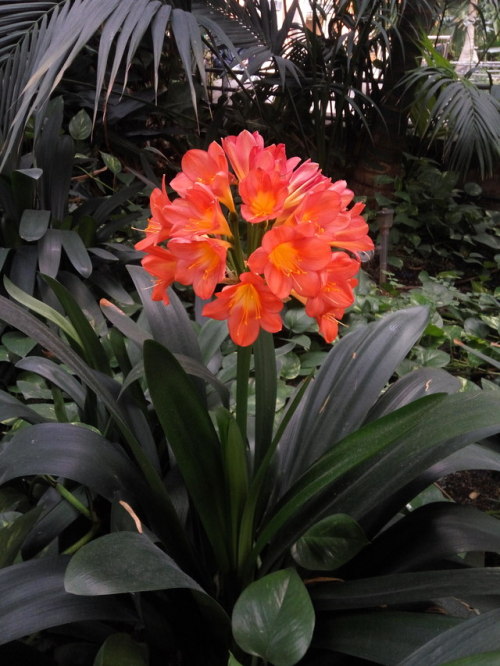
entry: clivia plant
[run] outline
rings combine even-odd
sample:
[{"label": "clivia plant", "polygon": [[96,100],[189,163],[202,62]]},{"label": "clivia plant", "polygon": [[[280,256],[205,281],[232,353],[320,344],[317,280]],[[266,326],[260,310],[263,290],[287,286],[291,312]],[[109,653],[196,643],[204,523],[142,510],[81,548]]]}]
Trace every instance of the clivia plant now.
[{"label": "clivia plant", "polygon": [[[54,401],[52,416],[5,393],[0,398],[2,420],[11,425],[0,451],[1,497],[7,523],[0,535],[5,555],[0,572],[1,642],[14,651],[34,645],[14,642],[39,632],[57,645],[67,636],[67,655],[76,641],[89,647],[88,664],[152,664],[274,664],[278,666],[301,664],[480,664],[476,659],[500,657],[499,610],[495,597],[500,571],[468,556],[468,552],[500,552],[500,523],[490,515],[448,502],[432,492],[432,482],[451,471],[474,467],[500,469],[500,457],[491,439],[500,429],[498,392],[458,393],[459,383],[445,371],[424,367],[390,384],[393,373],[427,326],[428,312],[421,307],[395,312],[336,341],[317,374],[297,385],[282,414],[276,418],[278,334],[285,300],[298,299],[328,342],[336,338],[339,318],[353,301],[360,251],[372,248],[361,208],[343,181],[332,182],[311,162],[286,157],[284,146],[265,146],[260,134],[245,132],[184,155],[181,171],[169,185],[179,195],[171,200],[165,183],[151,194],[151,218],[138,248],[144,252],[143,267],[128,267],[143,308],[137,319],[105,300],[100,307],[109,325],[105,336],[94,333],[75,297],[53,278],[43,277],[60,304],[60,312],[31,297],[6,280],[7,297],[0,297],[0,318],[37,342],[44,355],[35,349],[17,362],[18,368],[38,374],[51,388]],[[191,285],[198,301],[196,329],[170,285]],[[228,333],[237,349],[234,375],[229,374],[219,350]],[[255,410],[249,410],[249,379],[255,382]],[[235,400],[231,403],[227,383],[235,380]]]}]

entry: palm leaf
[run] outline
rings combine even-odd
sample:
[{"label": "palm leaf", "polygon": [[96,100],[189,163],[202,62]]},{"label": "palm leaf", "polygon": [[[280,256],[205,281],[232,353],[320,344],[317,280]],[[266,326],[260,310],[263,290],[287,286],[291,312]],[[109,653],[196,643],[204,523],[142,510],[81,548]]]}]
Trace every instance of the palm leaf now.
[{"label": "palm leaf", "polygon": [[273,60],[283,82],[287,74],[297,75],[295,66],[281,55],[294,4],[290,8],[285,27],[278,30],[274,3],[269,10],[265,2],[260,3],[260,10],[241,8],[235,0],[225,4],[218,1],[194,3],[190,12],[176,7],[174,3],[164,4],[158,0],[65,0],[57,2],[19,0],[0,9],[0,134],[3,144],[0,154],[2,168],[19,142],[27,120],[34,114],[42,114],[46,104],[68,69],[92,40],[98,43],[94,112],[94,120],[102,93],[108,101],[119,75],[124,89],[133,58],[147,31],[151,34],[155,73],[154,78],[155,92],[158,85],[158,69],[165,39],[173,39],[190,88],[193,106],[196,111],[196,97],[193,76],[198,71],[201,82],[205,83],[204,40],[208,40],[214,50],[224,46],[236,55],[243,48],[242,56],[248,60],[248,73],[255,73],[266,61]]}]

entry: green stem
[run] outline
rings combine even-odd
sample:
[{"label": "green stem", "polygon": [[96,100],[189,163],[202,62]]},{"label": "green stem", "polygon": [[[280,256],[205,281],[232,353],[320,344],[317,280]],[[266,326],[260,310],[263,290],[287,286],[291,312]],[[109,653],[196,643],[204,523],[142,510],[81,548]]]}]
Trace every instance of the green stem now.
[{"label": "green stem", "polygon": [[246,271],[246,267],[243,252],[241,247],[239,227],[239,217],[234,213],[229,213],[229,222],[233,236],[233,245],[232,254],[235,266],[239,274]]},{"label": "green stem", "polygon": [[93,522],[95,519],[94,515],[88,507],[86,506],[77,498],[66,488],[61,484],[56,482],[52,479],[49,480],[51,484],[60,495],[63,498],[80,513]]},{"label": "green stem", "polygon": [[90,530],[80,539],[72,545],[63,551],[63,554],[67,554],[66,555],[75,553],[77,551],[87,543],[91,541],[97,533],[100,527],[100,522],[95,522],[92,526]]},{"label": "green stem", "polygon": [[244,441],[246,441],[247,427],[248,399],[248,389],[252,349],[251,345],[246,347],[238,347],[237,354],[236,400],[236,421],[239,427]]}]

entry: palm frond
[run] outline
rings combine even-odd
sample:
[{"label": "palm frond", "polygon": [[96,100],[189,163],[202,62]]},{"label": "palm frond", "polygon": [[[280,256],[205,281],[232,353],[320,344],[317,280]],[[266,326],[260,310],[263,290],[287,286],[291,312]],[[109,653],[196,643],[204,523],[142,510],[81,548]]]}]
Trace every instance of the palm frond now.
[{"label": "palm frond", "polygon": [[476,162],[482,177],[492,172],[495,163],[500,155],[500,104],[488,91],[480,89],[467,79],[458,75],[448,67],[426,66],[414,71],[406,77],[406,88],[414,90],[414,103],[412,108],[422,139],[430,144],[436,142],[438,138],[443,140],[443,156],[450,168],[464,173]]},{"label": "palm frond", "polygon": [[[94,120],[102,94],[106,103],[114,89],[119,74],[124,88],[133,58],[146,33],[151,33],[155,92],[159,84],[158,70],[165,40],[170,38],[175,45],[190,88],[193,107],[196,112],[196,97],[193,77],[195,73],[205,82],[205,39],[216,46],[224,46],[239,58],[238,50],[243,48],[243,57],[247,58],[247,76],[258,70],[266,60],[273,60],[283,81],[289,73],[297,76],[296,68],[280,54],[286,37],[286,29],[277,29],[275,3],[267,9],[267,0],[260,1],[260,11],[240,8],[236,0],[227,3],[214,0],[207,2],[194,2],[190,11],[182,9],[175,3],[164,3],[159,0],[30,0],[14,0],[0,9],[0,137],[3,141],[0,156],[2,168],[19,142],[28,119],[43,109],[70,66],[92,40],[98,44],[96,75]],[[289,28],[291,18],[284,23]]]}]

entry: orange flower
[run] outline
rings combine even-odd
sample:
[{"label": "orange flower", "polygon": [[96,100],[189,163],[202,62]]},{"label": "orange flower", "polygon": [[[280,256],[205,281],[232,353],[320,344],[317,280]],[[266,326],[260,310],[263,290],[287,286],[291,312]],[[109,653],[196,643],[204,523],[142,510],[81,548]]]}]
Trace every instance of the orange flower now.
[{"label": "orange flower", "polygon": [[247,222],[256,223],[276,218],[282,210],[284,202],[288,192],[286,183],[278,172],[267,172],[260,168],[257,168],[250,171],[246,177],[240,182],[239,189],[243,202],[241,209],[242,216]]},{"label": "orange flower", "polygon": [[253,272],[263,274],[272,292],[279,298],[287,298],[293,289],[300,295],[308,297],[316,295],[321,286],[320,277],[318,272],[326,267],[330,261],[331,253],[330,246],[319,238],[305,236],[302,232],[300,227],[292,227],[282,226],[272,228],[263,237],[261,247],[257,248],[248,259],[248,265]]},{"label": "orange flower", "polygon": [[166,249],[157,246],[150,249],[148,254],[141,260],[142,267],[156,279],[152,292],[152,300],[157,301],[162,300],[165,305],[170,304],[167,288],[174,282],[177,263],[177,258],[170,252]]},{"label": "orange flower", "polygon": [[257,132],[251,133],[245,130],[236,136],[228,136],[221,141],[224,150],[239,181],[241,181],[247,174],[250,168],[250,156],[256,152],[261,151],[264,147],[264,141],[261,135]]},{"label": "orange flower", "polygon": [[374,249],[374,243],[368,234],[369,230],[368,226],[364,218],[360,214],[366,205],[358,201],[350,210],[343,214],[347,220],[347,224],[336,229],[332,228],[329,229],[329,241],[332,246],[339,247],[355,252],[364,251],[369,251]]},{"label": "orange flower", "polygon": [[148,221],[148,225],[144,231],[147,236],[136,244],[135,248],[140,251],[145,251],[151,246],[159,243],[165,240],[170,236],[171,226],[166,215],[168,208],[172,206],[172,202],[169,199],[165,186],[165,177],[163,177],[162,185],[162,189],[155,188],[150,195],[150,205],[152,216]]},{"label": "orange flower", "polygon": [[228,328],[232,340],[239,346],[247,346],[252,344],[257,338],[261,328],[273,333],[282,329],[282,322],[279,313],[283,306],[282,301],[273,294],[260,276],[248,272],[240,274],[240,283],[225,287],[215,295],[217,299],[205,305],[202,315],[219,320],[228,319]]},{"label": "orange flower", "polygon": [[226,205],[229,210],[236,212],[230,186],[234,178],[229,172],[227,159],[221,146],[213,141],[207,151],[196,149],[189,150],[183,157],[181,164],[182,170],[170,183],[171,187],[182,196],[197,182],[206,185],[220,201]]},{"label": "orange flower", "polygon": [[222,281],[225,275],[227,250],[230,244],[222,240],[210,238],[195,237],[194,239],[175,238],[170,241],[168,248],[177,261],[175,276],[175,280],[185,285],[192,284],[195,292],[201,299],[207,299],[211,297],[218,283]]},{"label": "orange flower", "polygon": [[357,285],[357,280],[353,277],[359,272],[360,262],[343,252],[334,252],[331,256],[330,264],[321,272],[321,287],[317,295],[306,300],[306,314],[312,317],[318,317],[332,310],[344,309],[350,306],[354,301],[354,293],[353,288]]},{"label": "orange flower", "polygon": [[344,309],[334,309],[324,313],[316,318],[319,328],[320,333],[327,343],[331,343],[338,336],[338,327],[340,319],[344,316]]},{"label": "orange flower", "polygon": [[187,237],[202,234],[209,234],[231,236],[231,232],[218,200],[208,187],[196,182],[192,187],[185,192],[184,198],[179,198],[174,201],[165,214],[172,227],[171,235]]}]

